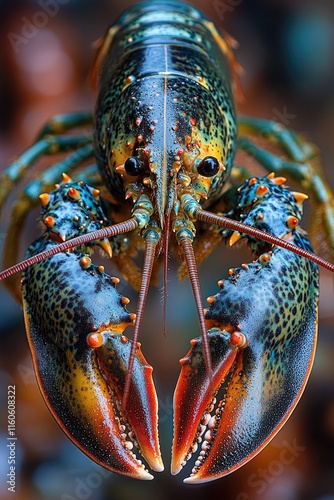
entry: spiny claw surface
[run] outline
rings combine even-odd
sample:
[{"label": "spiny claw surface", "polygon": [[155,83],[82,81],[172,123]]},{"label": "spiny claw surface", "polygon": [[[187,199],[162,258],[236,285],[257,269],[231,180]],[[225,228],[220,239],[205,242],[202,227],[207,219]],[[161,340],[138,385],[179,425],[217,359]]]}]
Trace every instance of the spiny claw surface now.
[{"label": "spiny claw surface", "polygon": [[[153,478],[133,452],[133,447],[138,446],[139,450],[151,468],[157,471],[163,470],[158,441],[157,424],[157,399],[152,378],[152,369],[147,363],[138,346],[135,358],[130,393],[126,408],[122,410],[122,398],[131,343],[123,334],[124,329],[133,322],[133,316],[126,309],[116,289],[115,281],[103,269],[92,264],[82,265],[83,254],[69,252],[56,255],[24,270],[22,285],[26,326],[35,369],[42,394],[51,412],[68,437],[87,455],[101,465],[115,472],[139,479],[149,479]],[[40,251],[56,243],[42,237],[30,248],[30,253]]]},{"label": "spiny claw surface", "polygon": [[[317,331],[318,275],[317,266],[308,260],[281,248],[266,249],[264,243],[252,240],[252,248],[258,255],[257,260],[237,268],[231,269],[227,279],[219,281],[220,291],[208,299],[209,307],[205,312],[205,317],[213,369],[211,384],[206,370],[200,340],[193,340],[191,350],[181,362],[182,367],[174,398],[174,438],[172,456],[172,473],[176,474],[198,449],[199,455],[187,483],[207,482],[231,473],[254,457],[274,436],[281,428],[295,407],[305,387],[312,365],[315,351]],[[244,220],[249,224],[266,230],[280,237],[289,234],[290,241],[307,250],[312,250],[310,244],[296,224],[292,228],[289,222],[292,216],[299,222],[301,214],[299,199],[269,178],[252,178],[239,189],[238,210],[244,205],[252,207]],[[216,396],[219,401],[216,407]]]}]

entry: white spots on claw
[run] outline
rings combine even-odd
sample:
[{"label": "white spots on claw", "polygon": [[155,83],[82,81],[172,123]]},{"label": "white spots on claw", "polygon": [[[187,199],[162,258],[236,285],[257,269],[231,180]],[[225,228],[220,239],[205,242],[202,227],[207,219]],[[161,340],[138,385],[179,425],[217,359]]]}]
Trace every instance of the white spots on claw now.
[{"label": "white spots on claw", "polygon": [[212,441],[213,437],[211,430],[210,430],[206,431],[206,432],[204,436],[204,440],[207,442],[208,442]]},{"label": "white spots on claw", "polygon": [[204,441],[201,446],[201,449],[200,456],[204,457],[207,452],[209,448],[209,444],[208,441]]},{"label": "white spots on claw", "polygon": [[202,424],[205,426],[207,426],[210,420],[211,416],[209,413],[205,413],[205,414],[202,419]]},{"label": "white spots on claw", "polygon": [[217,421],[216,416],[212,416],[209,421],[207,425],[208,425],[209,429],[212,429],[216,427],[217,423]]},{"label": "white spots on claw", "polygon": [[198,443],[196,442],[192,444],[191,447],[191,451],[192,453],[196,453],[196,452],[198,449]]},{"label": "white spots on claw", "polygon": [[194,440],[183,461],[180,465],[184,467],[193,454],[197,452],[200,444],[200,450],[193,467],[191,475],[196,473],[208,455],[210,448],[215,437],[216,430],[219,422],[219,417],[224,403],[220,400],[217,410],[215,411],[215,415],[211,415],[217,402],[216,398],[213,398],[205,413],[203,415]]},{"label": "white spots on claw", "polygon": [[198,431],[199,436],[202,436],[206,430],[206,425],[200,424],[199,429],[199,433]]}]

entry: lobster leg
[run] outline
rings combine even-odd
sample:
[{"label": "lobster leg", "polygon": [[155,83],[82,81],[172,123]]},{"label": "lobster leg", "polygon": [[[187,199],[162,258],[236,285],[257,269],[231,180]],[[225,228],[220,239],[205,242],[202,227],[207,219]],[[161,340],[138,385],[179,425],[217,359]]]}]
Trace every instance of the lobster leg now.
[{"label": "lobster leg", "polygon": [[[315,201],[315,209],[318,213],[313,219],[315,227],[310,226],[310,232],[317,231],[317,236],[314,240],[319,240],[319,227],[323,221],[323,231],[329,242],[332,253],[334,253],[334,200],[332,191],[325,178],[317,150],[314,145],[306,141],[303,136],[287,129],[276,122],[248,117],[240,117],[239,122],[239,135],[238,146],[257,160],[269,172],[273,172],[278,175],[285,175],[301,184],[312,193]],[[277,144],[287,153],[288,159],[282,158],[256,145],[248,138],[243,136],[243,134],[263,137],[272,143]]]},{"label": "lobster leg", "polygon": [[92,136],[90,133],[77,136],[60,136],[59,134],[84,125],[91,125],[93,121],[93,117],[91,113],[81,113],[76,113],[57,115],[49,120],[39,133],[36,142],[15,160],[2,174],[0,178],[0,210],[12,189],[22,178],[25,174],[28,168],[33,165],[35,161],[43,155],[50,155],[65,151],[76,150],[81,147],[92,143]]},{"label": "lobster leg", "polygon": [[59,114],[52,117],[43,127],[38,134],[37,139],[38,141],[47,135],[56,135],[60,134],[77,127],[81,127],[87,125],[92,125],[93,121],[93,114],[90,112],[74,112],[72,113]]},{"label": "lobster leg", "polygon": [[[245,134],[247,135],[261,137],[274,144],[279,144],[284,150],[292,161],[300,163],[307,161],[312,160],[316,152],[316,147],[304,139],[302,135],[286,128],[282,125],[274,121],[245,116],[239,116],[238,120],[239,134],[242,138]],[[298,172],[298,168],[291,172],[291,176],[296,175],[296,179],[300,180],[300,175],[303,175],[302,172]]]},{"label": "lobster leg", "polygon": [[[304,389],[312,364],[315,350],[317,330],[318,272],[315,264],[281,248],[270,249],[267,244],[247,237],[257,257],[256,261],[231,270],[228,278],[219,282],[220,290],[216,295],[208,298],[210,306],[205,312],[205,317],[212,362],[212,382],[207,376],[200,338],[191,341],[192,348],[181,362],[182,367],[174,398],[174,438],[172,456],[172,473],[177,473],[196,450],[201,447],[191,475],[186,481],[191,483],[211,481],[230,473],[254,457],[273,437],[280,429],[295,407]],[[272,232],[277,236],[289,238],[294,245],[310,250],[310,243],[297,228],[301,213],[301,198],[280,185],[280,180],[270,175],[264,178],[252,178],[239,189],[236,201],[235,212],[246,224]],[[238,233],[232,233],[231,244],[243,237]],[[221,399],[215,407],[215,397]]]},{"label": "lobster leg", "polygon": [[86,145],[89,149],[92,141],[91,135],[81,135],[79,136],[47,136],[41,139],[37,142],[14,161],[4,172],[1,177],[0,192],[0,207],[2,207],[9,194],[13,188],[22,178],[25,174],[28,168],[39,158],[43,155],[50,155],[79,148]]},{"label": "lobster leg", "polygon": [[[74,153],[70,154],[63,160],[53,165],[42,173],[39,178],[27,184],[21,193],[18,200],[13,206],[11,210],[11,219],[4,244],[3,259],[3,264],[5,268],[14,264],[18,259],[20,234],[25,223],[26,218],[30,210],[37,205],[40,193],[50,189],[57,181],[61,177],[62,173],[71,174],[74,169],[93,156],[93,147],[90,145],[85,145]],[[6,282],[6,287],[10,290],[17,300],[21,300],[21,296],[18,276],[12,276]]]}]

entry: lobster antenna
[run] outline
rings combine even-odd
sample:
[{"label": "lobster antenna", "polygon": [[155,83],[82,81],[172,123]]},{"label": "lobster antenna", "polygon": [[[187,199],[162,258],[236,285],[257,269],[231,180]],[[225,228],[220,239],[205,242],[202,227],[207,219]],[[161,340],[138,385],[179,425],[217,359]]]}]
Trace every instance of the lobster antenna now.
[{"label": "lobster antenna", "polygon": [[[26,268],[57,254],[98,239],[109,238],[114,236],[132,231],[138,227],[138,220],[134,217],[125,221],[88,233],[75,237],[28,258],[0,272],[0,281],[12,275],[22,271]],[[307,259],[334,273],[334,265],[322,258],[297,246],[296,246],[281,238],[276,237],[266,232],[226,217],[212,213],[202,209],[197,209],[195,215],[196,219],[206,223],[228,228],[252,236],[269,243],[289,250]]]},{"label": "lobster antenna", "polygon": [[211,357],[208,340],[203,307],[202,302],[202,298],[196,262],[192,243],[190,239],[185,238],[180,241],[184,254],[188,271],[188,273],[192,288],[198,316],[201,334],[202,335],[204,359],[207,373],[211,383],[212,375],[212,368]]},{"label": "lobster antenna", "polygon": [[271,234],[253,227],[220,215],[215,214],[199,208],[196,212],[195,216],[197,220],[221,227],[225,227],[257,238],[264,241],[291,251],[307,259],[332,272],[334,272],[334,265],[322,258],[281,238],[271,235]]},{"label": "lobster antenna", "polygon": [[124,392],[122,402],[123,411],[126,407],[130,389],[132,372],[134,363],[138,340],[140,327],[142,321],[143,313],[147,297],[156,251],[157,241],[147,240],[145,242],[145,251],[141,285],[139,293],[136,314],[136,318],[134,326],[133,338],[130,353],[129,362],[126,375]]},{"label": "lobster antenna", "polygon": [[163,311],[162,315],[163,327],[163,335],[166,339],[166,328],[167,306],[167,301],[168,279],[168,252],[170,232],[170,211],[165,218],[164,235],[163,247],[164,251],[163,274]]},{"label": "lobster antenna", "polygon": [[53,246],[44,251],[30,257],[0,272],[0,281],[18,272],[22,271],[26,268],[34,264],[42,261],[50,257],[73,248],[90,242],[96,240],[113,237],[114,236],[132,231],[138,227],[138,220],[134,217],[125,221],[94,231],[84,234]]}]

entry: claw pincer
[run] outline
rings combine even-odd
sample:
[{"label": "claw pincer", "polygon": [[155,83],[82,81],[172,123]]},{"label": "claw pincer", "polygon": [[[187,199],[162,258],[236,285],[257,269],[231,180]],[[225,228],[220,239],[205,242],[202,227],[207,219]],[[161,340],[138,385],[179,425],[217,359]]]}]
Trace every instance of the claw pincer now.
[{"label": "claw pincer", "polygon": [[[152,377],[152,368],[145,360],[138,344],[134,363],[129,396],[126,407],[122,409],[122,399],[130,350],[132,342],[123,334],[125,328],[134,323],[135,315],[128,312],[126,308],[128,301],[117,292],[116,287],[119,280],[108,275],[102,266],[93,265],[90,256],[90,247],[84,252],[77,249],[56,255],[26,269],[23,274],[22,287],[26,326],[35,369],[42,394],[51,412],[68,437],[91,458],[101,465],[115,472],[139,479],[149,479],[153,478],[133,452],[133,446],[137,447],[151,468],[159,472],[163,467],[159,449],[157,427],[157,399]],[[32,255],[57,244],[61,233],[67,239],[73,237],[77,231],[84,231],[103,224],[103,219],[96,206],[95,192],[84,185],[66,181],[53,193],[42,199],[44,222],[49,230],[31,245],[28,254]],[[58,226],[56,216],[60,196],[66,216],[60,217]],[[94,243],[106,248],[107,241]],[[66,197],[65,193],[78,196]]]},{"label": "claw pincer", "polygon": [[[209,297],[209,307],[205,312],[205,316],[212,359],[213,372],[211,382],[206,372],[199,338],[191,340],[192,347],[186,357],[181,360],[182,367],[174,398],[174,434],[172,472],[176,474],[200,445],[200,452],[190,477],[184,481],[193,483],[210,481],[230,473],[254,457],[273,437],[280,429],[295,407],[303,391],[311,369],[316,345],[317,327],[318,269],[314,263],[281,248],[266,248],[266,244],[248,237],[251,248],[258,257],[255,261],[230,270],[229,277],[219,282],[220,290],[215,296]],[[297,225],[301,216],[301,193],[293,193],[281,185],[280,179],[269,177],[249,179],[239,190],[235,210],[243,222],[287,239],[296,245],[311,251],[311,245]],[[233,242],[243,236],[238,234],[231,237]],[[215,408],[216,397],[221,399]]]}]

